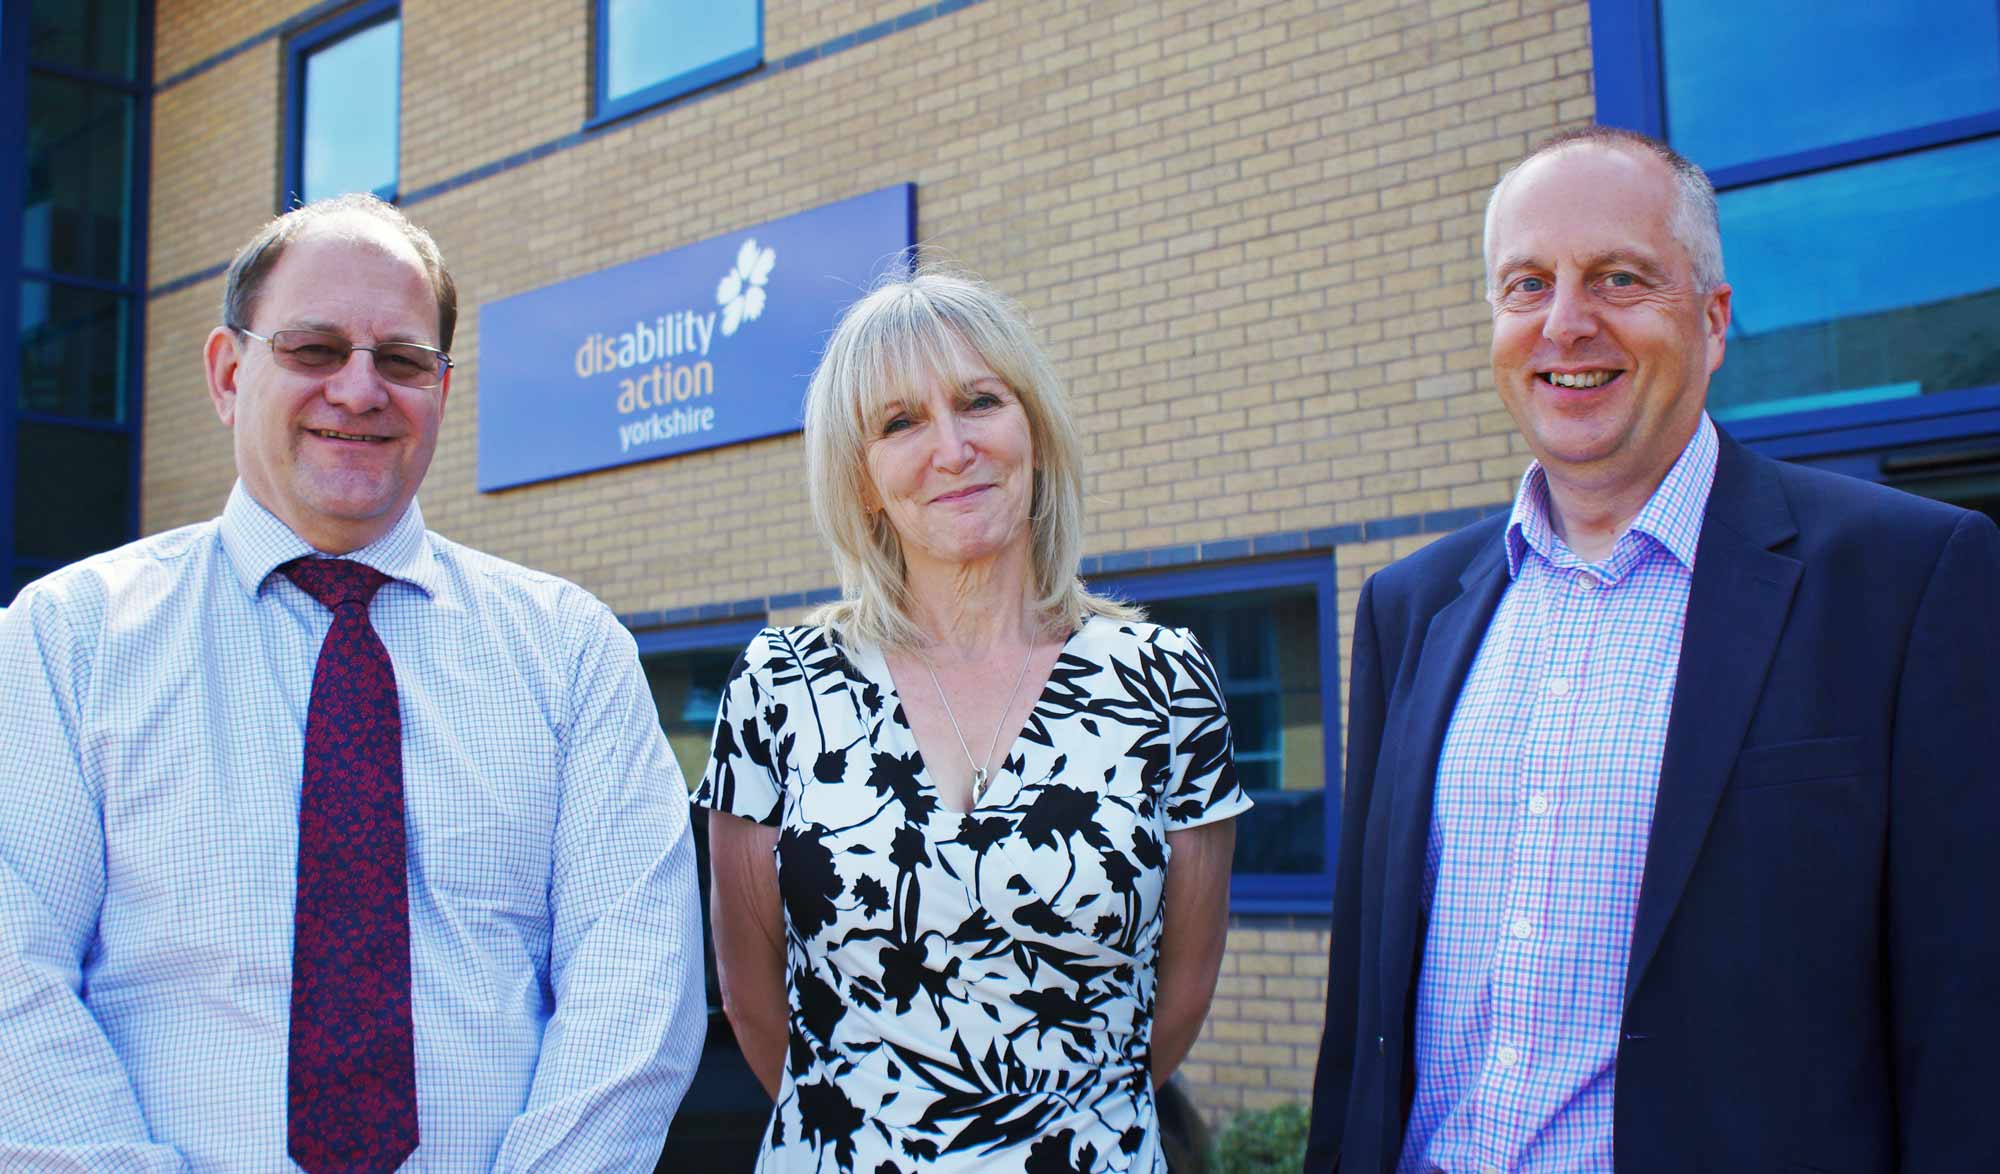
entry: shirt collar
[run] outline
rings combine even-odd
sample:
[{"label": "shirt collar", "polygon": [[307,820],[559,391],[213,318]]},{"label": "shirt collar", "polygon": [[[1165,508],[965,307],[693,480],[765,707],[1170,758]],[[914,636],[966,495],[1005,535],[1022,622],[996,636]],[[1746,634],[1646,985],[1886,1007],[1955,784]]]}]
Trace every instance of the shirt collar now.
[{"label": "shirt collar", "polygon": [[[1718,434],[1707,412],[1703,412],[1696,431],[1671,469],[1626,531],[1652,538],[1687,569],[1692,570],[1705,506],[1713,484],[1719,449]],[[1518,576],[1520,566],[1529,548],[1556,565],[1580,563],[1554,530],[1545,472],[1538,462],[1532,462],[1522,479],[1504,536],[1510,577]]]},{"label": "shirt collar", "polygon": [[[236,481],[219,522],[221,540],[235,574],[247,595],[256,595],[267,578],[284,563],[319,553],[253,497],[241,480]],[[392,528],[375,542],[342,556],[374,568],[393,579],[409,583],[428,595],[435,595],[441,584],[436,559],[418,504],[413,500]]]}]

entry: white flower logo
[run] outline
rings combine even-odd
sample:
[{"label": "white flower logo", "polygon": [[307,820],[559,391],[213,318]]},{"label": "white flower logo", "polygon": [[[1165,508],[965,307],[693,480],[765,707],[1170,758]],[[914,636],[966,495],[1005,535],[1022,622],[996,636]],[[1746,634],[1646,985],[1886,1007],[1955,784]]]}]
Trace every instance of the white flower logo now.
[{"label": "white flower logo", "polygon": [[743,322],[756,320],[760,316],[766,301],[766,285],[775,263],[775,250],[769,247],[759,248],[754,238],[746,238],[738,253],[734,267],[722,278],[717,288],[716,299],[723,309],[722,333],[731,337]]}]

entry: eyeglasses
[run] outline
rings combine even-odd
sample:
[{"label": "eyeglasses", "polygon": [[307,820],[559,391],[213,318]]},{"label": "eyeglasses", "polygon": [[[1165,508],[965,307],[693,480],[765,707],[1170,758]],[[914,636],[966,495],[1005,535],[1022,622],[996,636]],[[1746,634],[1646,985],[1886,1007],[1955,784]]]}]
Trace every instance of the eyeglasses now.
[{"label": "eyeglasses", "polygon": [[416,389],[437,387],[454,363],[446,352],[423,344],[404,342],[381,343],[371,347],[356,345],[337,334],[309,329],[284,329],[266,337],[239,326],[232,329],[268,344],[279,367],[302,374],[327,375],[342,369],[354,351],[370,351],[376,372],[388,382]]}]

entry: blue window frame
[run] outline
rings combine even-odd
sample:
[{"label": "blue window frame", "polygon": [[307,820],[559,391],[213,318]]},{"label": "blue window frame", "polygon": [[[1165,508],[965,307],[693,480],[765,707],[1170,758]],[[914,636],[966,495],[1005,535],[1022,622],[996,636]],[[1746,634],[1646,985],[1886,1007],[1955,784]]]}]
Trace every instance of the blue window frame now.
[{"label": "blue window frame", "polygon": [[145,213],[151,82],[151,5],[143,0],[31,0],[0,5],[0,606],[31,580],[72,560],[129,541],[138,528],[140,382],[145,302]]},{"label": "blue window frame", "polygon": [[763,56],[763,5],[761,0],[595,0],[594,46],[595,50],[594,124],[610,121],[758,67]]},{"label": "blue window frame", "polygon": [[1231,906],[1236,913],[1325,913],[1331,895],[1341,796],[1338,625],[1332,556],[1324,554],[1282,560],[1093,579],[1092,588],[1145,605],[1150,620],[1191,630],[1214,662],[1224,691],[1240,778],[1257,805],[1238,819]]},{"label": "blue window frame", "polygon": [[[1809,19],[1781,0],[1591,0],[1598,120],[1663,137],[1708,170],[1717,187],[1727,271],[1736,292],[1728,354],[1710,389],[1710,409],[1741,438],[1797,459],[1857,451],[1861,444],[1946,442],[1984,424],[2000,406],[2000,344],[1988,327],[2000,312],[2000,200],[2000,5],[1993,0],[1943,0],[1937,5],[1891,5],[1839,0],[1814,7]],[[1889,469],[1854,467],[1874,480],[1894,480]]]},{"label": "blue window frame", "polygon": [[283,208],[349,192],[368,192],[393,201],[398,193],[400,134],[400,10],[395,0],[373,0],[311,28],[288,43],[288,101]]}]

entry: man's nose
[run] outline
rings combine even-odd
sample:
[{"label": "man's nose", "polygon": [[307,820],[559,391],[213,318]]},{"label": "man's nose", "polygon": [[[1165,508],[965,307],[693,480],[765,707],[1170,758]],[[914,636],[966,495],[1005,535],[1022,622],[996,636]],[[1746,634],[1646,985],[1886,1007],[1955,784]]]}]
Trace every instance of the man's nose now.
[{"label": "man's nose", "polygon": [[1579,279],[1565,279],[1557,281],[1550,300],[1543,330],[1544,336],[1559,345],[1567,346],[1595,334],[1596,328],[1595,309],[1586,290]]},{"label": "man's nose", "polygon": [[386,382],[377,371],[374,364],[374,352],[357,349],[351,352],[342,366],[328,375],[324,382],[324,394],[328,401],[351,412],[362,413],[384,406],[390,400]]}]

